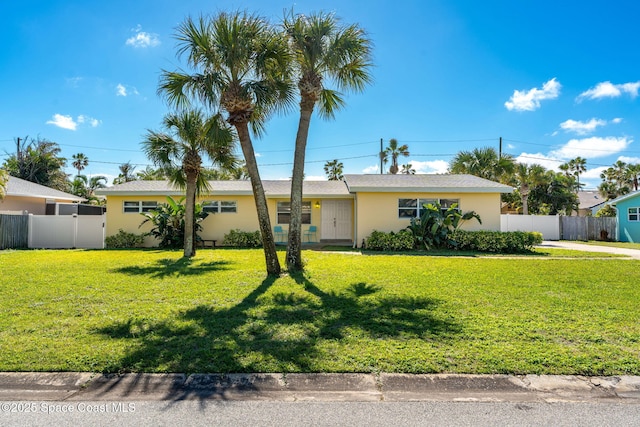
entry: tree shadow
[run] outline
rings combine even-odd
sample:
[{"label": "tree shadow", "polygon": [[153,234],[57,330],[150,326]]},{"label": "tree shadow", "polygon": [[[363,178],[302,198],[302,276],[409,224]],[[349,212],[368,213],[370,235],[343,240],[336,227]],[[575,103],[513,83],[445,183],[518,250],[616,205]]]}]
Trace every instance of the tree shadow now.
[{"label": "tree shadow", "polygon": [[[97,329],[96,333],[115,339],[130,341],[126,345],[130,350],[125,356],[106,367],[105,372],[253,373],[260,372],[317,372],[322,359],[327,357],[325,345],[329,342],[336,343],[343,339],[353,339],[354,334],[365,341],[419,339],[427,341],[446,340],[461,331],[460,324],[434,316],[433,311],[441,302],[431,298],[376,295],[382,290],[381,286],[361,282],[352,284],[342,292],[325,292],[301,274],[293,276],[299,286],[289,292],[267,292],[278,279],[271,277],[266,279],[238,304],[227,308],[219,308],[209,305],[201,305],[180,313],[177,319],[169,321],[157,321],[133,318]],[[179,394],[181,399],[189,396],[202,397],[202,390],[180,389]],[[224,399],[225,386],[217,386],[214,391],[209,390],[207,396],[213,393]]]},{"label": "tree shadow", "polygon": [[151,265],[137,266],[128,266],[110,270],[110,272],[132,275],[138,275],[149,276],[155,278],[163,278],[169,276],[182,276],[199,275],[218,270],[228,270],[230,262],[226,261],[198,262],[190,258],[183,257],[178,259],[166,258],[157,260],[155,264]]}]

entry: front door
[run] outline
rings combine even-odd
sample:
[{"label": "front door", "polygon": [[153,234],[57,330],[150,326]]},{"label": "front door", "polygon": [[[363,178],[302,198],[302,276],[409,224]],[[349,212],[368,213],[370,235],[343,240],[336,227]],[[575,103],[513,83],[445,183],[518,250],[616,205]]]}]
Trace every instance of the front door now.
[{"label": "front door", "polygon": [[322,200],[322,214],[321,239],[326,240],[352,240],[352,204],[351,200]]}]

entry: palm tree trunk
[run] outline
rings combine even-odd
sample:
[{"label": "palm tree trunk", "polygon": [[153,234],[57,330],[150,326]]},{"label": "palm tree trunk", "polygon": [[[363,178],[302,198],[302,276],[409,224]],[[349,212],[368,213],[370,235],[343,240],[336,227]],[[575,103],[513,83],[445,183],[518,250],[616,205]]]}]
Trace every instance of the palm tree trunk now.
[{"label": "palm tree trunk", "polygon": [[265,257],[267,274],[270,275],[280,275],[281,269],[277,254],[271,226],[266,198],[263,186],[259,174],[257,163],[250,136],[247,122],[237,122],[233,124],[236,129],[245,160],[247,169],[250,179],[254,196]]},{"label": "palm tree trunk", "polygon": [[195,204],[196,182],[196,176],[190,173],[187,177],[185,208],[185,225],[184,248],[184,257],[192,257],[196,255],[195,244],[195,232]]},{"label": "palm tree trunk", "polygon": [[286,260],[288,271],[303,271],[303,265],[301,256],[302,234],[302,206],[305,156],[309,128],[314,103],[302,100],[301,105],[299,124],[296,139],[291,189],[290,206],[291,207]]}]

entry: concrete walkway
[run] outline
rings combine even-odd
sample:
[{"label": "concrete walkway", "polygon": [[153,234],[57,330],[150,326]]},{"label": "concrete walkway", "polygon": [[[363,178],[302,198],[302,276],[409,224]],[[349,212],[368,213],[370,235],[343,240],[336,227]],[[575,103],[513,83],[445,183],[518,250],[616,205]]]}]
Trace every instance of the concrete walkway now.
[{"label": "concrete walkway", "polygon": [[606,246],[600,246],[583,244],[578,242],[570,241],[543,241],[540,247],[558,248],[594,252],[598,252],[616,254],[627,256],[636,259],[640,259],[640,250],[635,249],[621,248]]},{"label": "concrete walkway", "polygon": [[612,402],[640,404],[640,376],[595,377],[536,375],[453,375],[443,374],[423,375],[401,374],[207,374],[144,374],[104,375],[88,373],[0,373],[0,401],[164,401],[203,400],[308,401],[322,402],[341,401],[367,402],[380,401],[396,402],[405,401],[543,402]]}]

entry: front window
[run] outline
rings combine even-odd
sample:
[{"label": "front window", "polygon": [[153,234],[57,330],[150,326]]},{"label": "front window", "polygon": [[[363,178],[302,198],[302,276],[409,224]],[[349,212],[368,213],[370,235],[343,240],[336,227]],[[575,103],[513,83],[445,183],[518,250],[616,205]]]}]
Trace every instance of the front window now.
[{"label": "front window", "polygon": [[640,215],[639,217],[640,209],[640,208],[635,207],[633,208],[628,208],[628,221],[633,222],[631,221],[635,222],[640,221]]},{"label": "front window", "polygon": [[[422,216],[424,212],[424,206],[438,202],[440,203],[442,213],[446,212],[452,206],[459,203],[459,199],[398,199],[398,214],[399,218],[414,218]],[[459,210],[459,204],[457,209]]]},{"label": "front window", "polygon": [[133,213],[148,212],[153,210],[157,208],[157,201],[124,201],[123,208],[124,213]]},{"label": "front window", "polygon": [[[291,209],[290,202],[277,202],[277,224],[289,224],[291,215]],[[311,224],[311,201],[302,201],[302,224]]]},{"label": "front window", "polygon": [[237,213],[237,201],[204,201],[203,204],[203,211],[211,213]]}]

